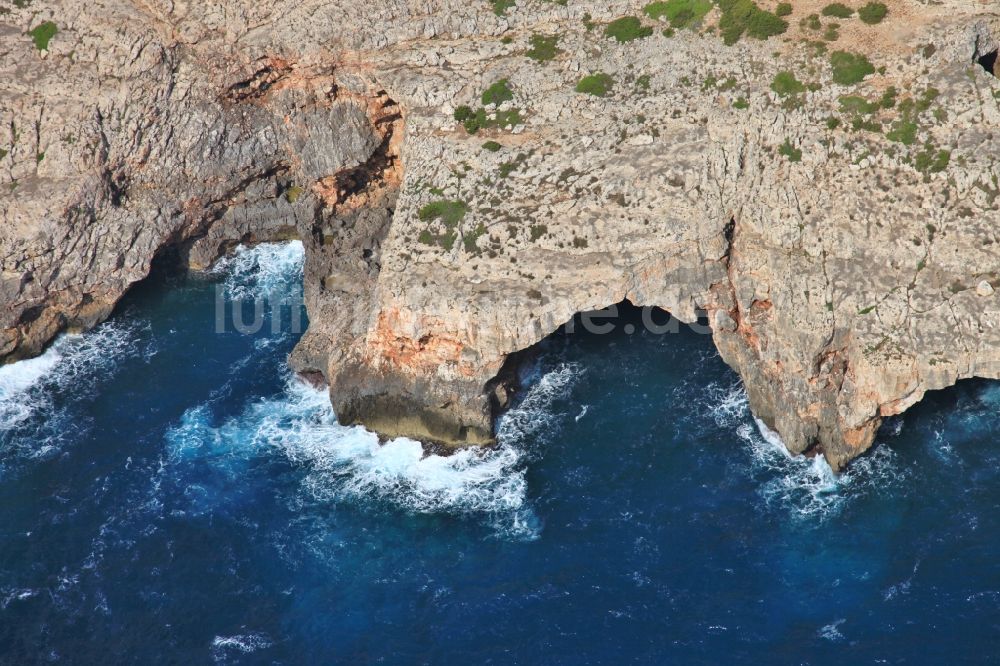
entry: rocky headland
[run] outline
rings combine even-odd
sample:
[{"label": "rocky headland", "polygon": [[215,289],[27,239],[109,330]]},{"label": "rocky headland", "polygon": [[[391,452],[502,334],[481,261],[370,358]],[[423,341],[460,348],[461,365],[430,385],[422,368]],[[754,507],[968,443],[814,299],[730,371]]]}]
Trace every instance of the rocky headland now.
[{"label": "rocky headland", "polygon": [[340,421],[453,446],[492,442],[494,418],[510,399],[505,363],[581,312],[621,302],[657,306],[690,323],[704,314],[723,358],[743,377],[754,413],[778,433],[791,451],[822,453],[836,470],[868,448],[883,417],[904,411],[927,393],[969,377],[1000,378],[1000,83],[995,74],[1000,8],[987,0],[848,2],[840,7],[812,0],[669,0],[654,3],[524,0],[359,3],[337,0],[184,2],[0,0],[0,360],[37,355],[58,332],[92,327],[162,257],[202,269],[237,244],[299,237],[306,247],[305,296],[311,325],[290,360],[297,370],[324,375]]}]

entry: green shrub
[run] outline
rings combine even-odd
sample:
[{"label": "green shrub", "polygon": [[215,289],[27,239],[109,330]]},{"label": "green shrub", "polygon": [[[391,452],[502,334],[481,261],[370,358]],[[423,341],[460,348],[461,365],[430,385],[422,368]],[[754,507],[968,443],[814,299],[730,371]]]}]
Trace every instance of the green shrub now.
[{"label": "green shrub", "polygon": [[797,162],[801,161],[802,155],[802,151],[796,148],[791,144],[789,139],[786,138],[785,142],[779,147],[779,153],[787,158],[790,162]]},{"label": "green shrub", "polygon": [[556,35],[548,36],[537,34],[533,34],[529,40],[531,47],[524,55],[538,62],[545,62],[551,60],[562,51],[557,48],[559,37]]},{"label": "green shrub", "polygon": [[295,203],[304,191],[302,187],[295,185],[291,185],[285,192],[285,198],[288,203]]},{"label": "green shrub", "polygon": [[488,127],[497,127],[505,129],[513,129],[516,125],[520,125],[523,121],[520,115],[519,109],[512,109],[505,111],[497,111],[494,115],[492,119],[488,119],[485,126]]},{"label": "green shrub", "polygon": [[851,95],[845,95],[839,97],[840,108],[842,112],[854,114],[874,114],[878,109],[880,105],[869,101],[863,97]]},{"label": "green shrub", "polygon": [[475,134],[481,129],[488,127],[489,123],[489,119],[485,110],[481,108],[462,121],[463,126],[469,134]]},{"label": "green shrub", "polygon": [[483,143],[482,146],[483,149],[492,152],[496,152],[502,149],[502,145],[495,141],[491,140]]},{"label": "green shrub", "polygon": [[718,0],[718,4],[723,13],[719,23],[719,28],[724,41],[728,45],[734,44],[745,34],[753,38],[765,40],[772,36],[784,33],[788,26],[787,22],[770,12],[760,9],[753,0]]},{"label": "green shrub", "polygon": [[614,82],[613,78],[609,75],[601,72],[586,76],[580,80],[575,89],[579,93],[585,93],[600,97],[604,97],[608,92]]},{"label": "green shrub", "polygon": [[950,152],[945,150],[934,151],[933,147],[928,144],[922,152],[916,155],[914,163],[916,169],[925,174],[942,172],[947,167],[950,161]]},{"label": "green shrub", "polygon": [[482,105],[491,106],[489,105],[499,106],[502,102],[513,100],[513,94],[508,85],[508,79],[502,79],[493,84],[482,93],[481,98]]},{"label": "green shrub", "polygon": [[806,88],[804,84],[797,80],[793,73],[784,71],[777,74],[772,82],[771,89],[778,94],[782,96],[787,96],[805,92]]},{"label": "green shrub", "polygon": [[892,141],[904,144],[909,146],[916,142],[918,127],[916,123],[906,120],[900,120],[895,122],[889,132],[886,133],[886,138]]},{"label": "green shrub", "polygon": [[614,20],[605,27],[605,36],[616,39],[618,42],[623,43],[652,35],[653,30],[649,27],[643,26],[639,18],[628,16]]},{"label": "green shrub", "polygon": [[917,111],[922,113],[930,108],[932,104],[940,95],[940,91],[935,88],[931,87],[925,90],[916,102],[916,107]]},{"label": "green shrub", "polygon": [[495,14],[499,16],[505,15],[507,10],[515,5],[515,0],[492,0],[492,6]]},{"label": "green shrub", "polygon": [[479,238],[486,233],[486,226],[481,222],[474,230],[463,235],[463,242],[466,252],[479,255],[480,251],[477,244],[478,238]]},{"label": "green shrub", "polygon": [[468,206],[464,201],[458,200],[438,200],[427,204],[420,208],[418,212],[418,217],[421,221],[428,222],[439,219],[443,222],[446,227],[451,228],[457,225],[469,210]]},{"label": "green shrub", "polygon": [[28,33],[31,37],[38,51],[47,50],[49,42],[58,32],[56,24],[50,21],[46,21],[37,26]]},{"label": "green shrub", "polygon": [[880,102],[880,106],[885,109],[890,109],[896,106],[898,91],[894,86],[889,86],[884,92]]},{"label": "green shrub", "polygon": [[856,131],[862,131],[862,130],[874,133],[882,133],[882,126],[878,121],[870,118],[866,118],[862,116],[854,116],[851,121],[851,128]]},{"label": "green shrub", "polygon": [[844,51],[834,51],[829,58],[833,69],[833,82],[843,85],[852,85],[860,82],[868,75],[875,73],[875,68],[865,56]]},{"label": "green shrub", "polygon": [[867,24],[874,25],[879,23],[888,15],[888,8],[881,2],[870,2],[858,10],[858,14],[860,19]]},{"label": "green shrub", "polygon": [[530,229],[530,235],[531,241],[535,241],[547,234],[548,230],[546,225],[542,224],[540,225],[532,225]]},{"label": "green shrub", "polygon": [[475,113],[468,105],[461,105],[455,109],[453,116],[456,121],[460,122],[464,122],[474,117]]},{"label": "green shrub", "polygon": [[834,130],[838,128],[841,124],[840,119],[831,116],[826,119],[826,125],[829,130]]},{"label": "green shrub", "polygon": [[777,5],[775,11],[775,15],[779,17],[783,17],[791,15],[793,9],[791,4],[787,2],[782,2]]},{"label": "green shrub", "polygon": [[749,108],[749,102],[743,96],[733,102],[733,107],[737,109],[742,110]]},{"label": "green shrub", "polygon": [[840,2],[834,2],[824,7],[821,13],[825,16],[833,17],[843,19],[849,18],[853,15],[854,10]]},{"label": "green shrub", "polygon": [[652,19],[659,20],[664,18],[668,20],[673,28],[678,29],[697,25],[711,9],[713,4],[708,0],[667,0],[648,3],[643,9],[644,13]]}]

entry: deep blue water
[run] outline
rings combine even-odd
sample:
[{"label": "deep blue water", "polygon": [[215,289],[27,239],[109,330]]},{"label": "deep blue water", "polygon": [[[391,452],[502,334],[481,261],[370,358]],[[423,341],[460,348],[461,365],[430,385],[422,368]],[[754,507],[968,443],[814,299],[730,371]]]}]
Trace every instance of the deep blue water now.
[{"label": "deep blue water", "polygon": [[5,663],[592,663],[889,664],[995,663],[1000,656],[1000,383],[968,382],[934,396],[884,428],[876,449],[837,480],[817,461],[790,459],[758,432],[735,375],[717,358],[709,338],[686,329],[674,334],[563,335],[551,338],[525,376],[528,388],[500,425],[501,445],[492,452],[423,457],[418,444],[400,440],[381,447],[370,433],[336,425],[325,394],[291,380],[284,359],[297,340],[286,309],[278,334],[267,324],[255,335],[216,332],[215,289],[254,298],[298,292],[300,263],[295,246],[266,246],[240,254],[214,276],[151,280],[131,293],[110,321],[86,335],[62,338],[44,357],[0,369],[0,658]]}]

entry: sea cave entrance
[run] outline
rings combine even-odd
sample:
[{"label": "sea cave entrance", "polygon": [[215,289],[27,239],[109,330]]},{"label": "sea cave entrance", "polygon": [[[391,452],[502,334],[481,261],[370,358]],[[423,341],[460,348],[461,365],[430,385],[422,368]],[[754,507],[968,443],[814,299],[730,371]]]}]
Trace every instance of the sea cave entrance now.
[{"label": "sea cave entrance", "polygon": [[1000,76],[1000,72],[997,67],[998,55],[1000,55],[1000,50],[994,50],[977,58],[977,62],[990,74],[994,76]]},{"label": "sea cave entrance", "polygon": [[[637,306],[627,299],[602,309],[578,312],[568,321],[534,345],[509,355],[497,376],[486,386],[495,418],[501,416],[523,393],[526,386],[536,379],[540,368],[551,366],[555,359],[584,368],[591,377],[612,375],[621,366],[636,363],[647,366],[644,370],[662,363],[668,369],[677,367],[676,355],[692,354],[700,358],[714,357],[720,372],[730,372],[717,355],[707,317],[703,316],[691,324],[684,323],[664,309],[653,306]],[[732,380],[738,379],[733,373]]]}]

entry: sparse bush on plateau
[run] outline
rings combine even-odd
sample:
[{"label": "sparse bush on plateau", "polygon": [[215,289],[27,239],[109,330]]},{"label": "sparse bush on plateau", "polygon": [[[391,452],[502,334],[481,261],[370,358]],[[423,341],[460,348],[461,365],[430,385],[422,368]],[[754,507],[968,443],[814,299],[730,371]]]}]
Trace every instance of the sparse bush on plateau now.
[{"label": "sparse bush on plateau", "polygon": [[513,93],[509,88],[507,79],[501,79],[493,84],[482,93],[481,97],[481,101],[485,106],[493,105],[497,106],[506,101],[513,100]]},{"label": "sparse bush on plateau", "polygon": [[608,24],[605,29],[605,36],[616,39],[618,42],[622,43],[642,38],[649,37],[653,32],[652,28],[641,25],[641,20],[635,17],[627,16],[615,20]]},{"label": "sparse bush on plateau", "polygon": [[672,28],[677,29],[696,26],[712,8],[712,3],[708,0],[662,0],[647,4],[642,11],[653,20],[667,19],[670,23]]},{"label": "sparse bush on plateau", "polygon": [[883,2],[870,2],[858,10],[858,14],[860,19],[867,24],[874,25],[879,23],[888,15],[888,8]]},{"label": "sparse bush on plateau", "polygon": [[784,71],[777,74],[772,82],[771,89],[776,93],[782,96],[787,96],[805,92],[806,88],[804,84],[797,80],[793,73]]},{"label": "sparse bush on plateau", "polygon": [[551,60],[562,51],[557,47],[559,37],[556,35],[549,36],[538,34],[533,34],[530,38],[529,42],[532,47],[524,54],[528,57],[538,62],[545,62]]},{"label": "sparse bush on plateau", "polygon": [[47,50],[49,42],[58,32],[57,25],[49,20],[38,25],[28,33],[31,37],[38,51]]},{"label": "sparse bush on plateau", "polygon": [[613,84],[613,78],[609,75],[601,72],[586,76],[580,80],[575,89],[579,93],[584,93],[600,97],[604,97],[608,92]]},{"label": "sparse bush on plateau", "polygon": [[779,147],[779,153],[787,158],[790,162],[799,162],[802,158],[802,150],[796,148],[791,144],[790,140],[786,138],[785,142]]},{"label": "sparse bush on plateau", "polygon": [[860,82],[868,75],[875,73],[875,68],[865,56],[844,51],[835,51],[830,55],[830,60],[833,71],[833,82],[843,85],[852,85]]},{"label": "sparse bush on plateau", "polygon": [[838,2],[834,2],[825,6],[821,13],[825,16],[844,19],[849,18],[853,15],[854,10],[842,3]]},{"label": "sparse bush on plateau", "polygon": [[718,0],[718,4],[723,13],[719,23],[719,28],[724,41],[728,45],[735,44],[745,34],[753,38],[765,40],[772,36],[784,33],[788,26],[787,22],[773,13],[760,9],[753,0]]}]

